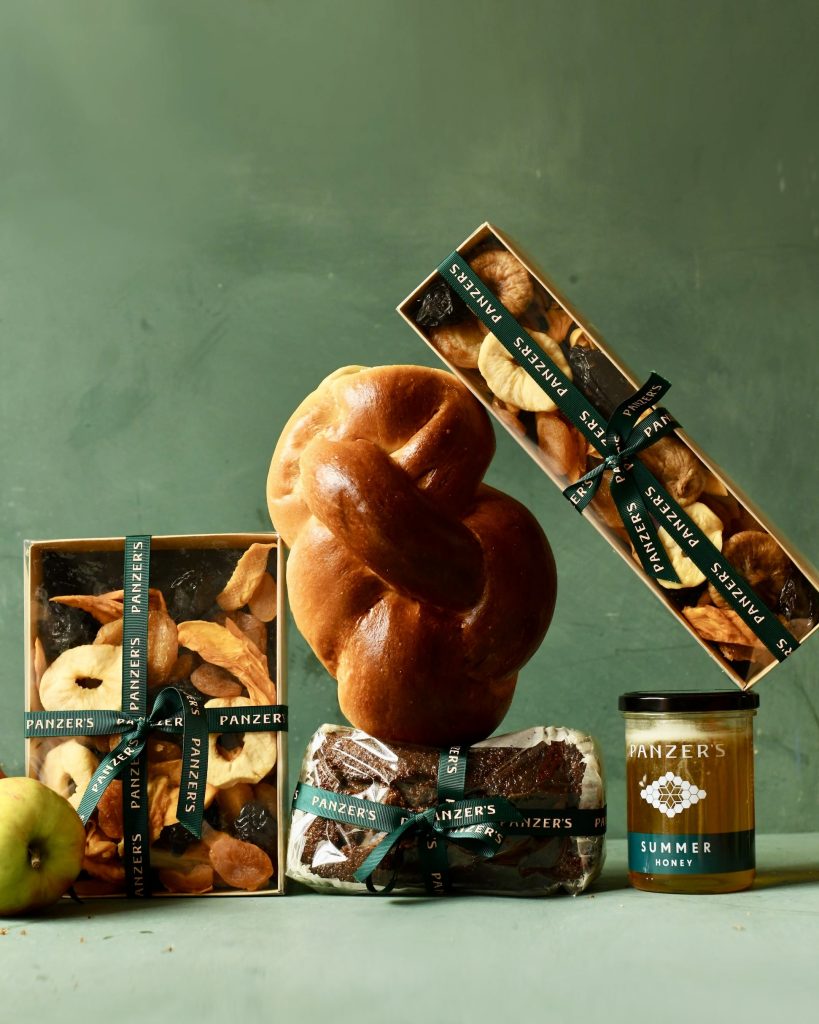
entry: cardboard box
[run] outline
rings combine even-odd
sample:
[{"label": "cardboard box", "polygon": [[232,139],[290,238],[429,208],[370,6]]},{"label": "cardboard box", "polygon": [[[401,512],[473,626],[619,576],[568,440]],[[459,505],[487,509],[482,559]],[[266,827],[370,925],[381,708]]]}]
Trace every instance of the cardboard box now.
[{"label": "cardboard box", "polygon": [[[398,307],[399,314],[562,490],[603,460],[588,436],[581,433],[559,407],[544,408],[543,395],[551,393],[524,367],[519,367],[527,383],[509,377],[509,365],[518,373],[511,344],[486,343],[489,325],[499,322],[481,306],[482,323],[476,316],[480,303],[443,263],[455,299],[447,319],[448,298],[440,291],[445,278],[435,269]],[[819,576],[716,464],[679,428],[637,458],[654,463],[648,467],[686,510],[704,504],[703,520],[714,531],[714,513],[722,527],[719,541],[732,568],[763,575],[753,591],[765,593],[766,617],[776,631],[783,624],[801,644],[818,629]],[[557,366],[567,368],[570,379],[597,411],[603,427],[617,405],[637,390],[639,379],[628,370],[588,322],[504,233],[485,222],[455,250],[474,266],[475,295],[509,296],[503,319],[523,328]],[[785,640],[776,656],[754,634],[721,594],[730,590],[743,601],[743,613],[756,607],[738,578],[668,590],[648,575],[635,557],[631,541],[608,491],[608,471],[597,495],[582,513],[738,686],[749,689],[788,654]],[[503,257],[479,257],[499,250],[513,258]],[[532,403],[532,386],[538,397]]]},{"label": "cardboard box", "polygon": [[[122,588],[124,538],[25,541],[24,600],[26,711],[42,712],[39,687],[45,668],[67,649],[92,643],[101,625],[90,612],[51,601],[52,597],[79,594],[100,594]],[[212,620],[225,616],[214,602],[242,555],[254,543],[274,545],[268,555],[267,572],[275,578],[276,617],[266,622],[268,674],[275,687],[275,705],[286,705],[286,636],[284,548],[274,533],[231,534],[151,537],[150,588],[161,590],[173,621]],[[209,895],[283,894],[289,797],[287,786],[287,738],[284,730],[256,732],[275,742],[275,766],[254,785],[254,800],[260,792],[270,808],[275,810],[278,827],[275,840],[267,840],[275,871],[269,886],[253,893],[236,888],[215,888]],[[70,731],[63,735],[26,739],[26,774],[41,779],[48,752],[72,738],[96,757],[109,748],[105,736],[82,737]],[[105,874],[118,875],[117,869],[102,869],[95,875],[82,874],[76,888],[81,897],[119,895],[125,890],[115,877],[107,880]],[[206,803],[206,820],[220,816],[220,830],[228,830],[227,818],[234,812],[222,809],[223,794],[234,787],[223,784]],[[181,677],[153,687],[149,676],[149,701],[165,685],[177,685],[199,695],[190,679],[191,663],[178,662]],[[177,868],[165,840],[151,844],[153,867]],[[236,747],[252,740],[251,733],[234,733],[228,744]],[[152,895],[192,895],[197,893],[171,892],[157,888]],[[156,731],[151,736],[172,742],[179,737]],[[95,810],[86,829],[90,836],[97,814]],[[174,816],[175,799],[168,801],[168,816]],[[233,795],[238,800],[248,792],[237,788]],[[152,644],[149,624],[149,673]],[[103,855],[111,857],[112,847],[106,846]],[[65,788],[70,791],[76,783],[69,779]],[[220,748],[230,759],[230,747]],[[205,661],[194,653],[192,662]],[[202,692],[201,701],[213,699]],[[204,854],[203,844],[199,844],[198,855]],[[111,710],[121,708],[121,698]]]}]

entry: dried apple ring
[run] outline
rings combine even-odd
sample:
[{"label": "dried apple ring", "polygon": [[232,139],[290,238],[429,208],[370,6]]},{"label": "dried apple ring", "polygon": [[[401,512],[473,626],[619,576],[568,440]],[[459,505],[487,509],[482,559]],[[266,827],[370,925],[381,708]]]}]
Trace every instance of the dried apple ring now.
[{"label": "dried apple ring", "polygon": [[83,645],[65,650],[45,671],[40,682],[40,699],[44,710],[113,710],[121,707],[122,676],[122,650],[120,646],[100,644],[96,645]]},{"label": "dried apple ring", "polygon": [[[226,756],[219,744],[219,733],[210,733],[209,738],[208,771],[208,783],[217,787],[232,786],[241,783],[253,784],[261,781],[275,766],[277,755],[277,746],[274,734],[265,732],[248,732],[243,734],[244,738],[242,746],[231,751],[232,756]],[[240,709],[253,708],[256,704],[244,696],[225,699],[214,699],[205,703],[206,708]]]},{"label": "dried apple ring", "polygon": [[[147,676],[148,685],[152,687],[160,686],[168,682],[177,660],[178,652],[177,627],[173,620],[165,610],[151,610],[148,616],[148,643]],[[122,645],[123,618],[101,625],[93,644],[107,644]]]},{"label": "dried apple ring", "polygon": [[[700,570],[684,553],[683,549],[679,547],[673,538],[663,527],[658,530],[659,538],[679,578],[680,583],[658,580],[659,585],[667,589],[682,589],[697,586],[705,581],[705,576]],[[686,508],[686,513],[705,534],[718,550],[722,550],[722,536],[723,524],[717,515],[703,503],[695,502]]]},{"label": "dried apple ring", "polygon": [[[784,586],[791,568],[790,561],[773,537],[760,530],[744,530],[735,534],[726,541],[723,551],[726,559],[746,580],[763,601],[770,606],[775,606]],[[713,584],[709,583],[708,591],[714,604],[723,609],[729,603]]]},{"label": "dried apple ring", "polygon": [[[500,400],[524,410],[536,412],[557,412],[556,404],[543,388],[524,369],[493,334],[489,333],[484,339],[479,352],[478,367],[492,393]],[[531,331],[531,336],[571,381],[572,373],[560,347],[550,336],[541,332]]]},{"label": "dried apple ring", "polygon": [[215,600],[224,611],[233,611],[245,605],[257,589],[263,575],[266,571],[270,551],[276,547],[275,543],[252,543],[240,558],[233,573],[224,588]]},{"label": "dried apple ring", "polygon": [[52,748],[45,756],[40,774],[41,782],[65,798],[76,809],[79,805],[84,794],[99,764],[99,760],[94,753],[75,739],[70,739]]},{"label": "dried apple ring", "polygon": [[534,292],[531,278],[527,270],[512,254],[505,250],[491,249],[481,253],[469,261],[471,268],[495,295],[513,317],[518,317],[524,312],[532,301]]}]

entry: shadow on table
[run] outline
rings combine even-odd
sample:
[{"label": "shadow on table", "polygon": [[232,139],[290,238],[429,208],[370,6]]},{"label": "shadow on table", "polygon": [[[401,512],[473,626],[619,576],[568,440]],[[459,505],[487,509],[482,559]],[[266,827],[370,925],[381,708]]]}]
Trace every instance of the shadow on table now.
[{"label": "shadow on table", "polygon": [[757,890],[783,886],[814,883],[819,883],[819,866],[814,865],[802,865],[780,869],[758,871],[751,889]]}]

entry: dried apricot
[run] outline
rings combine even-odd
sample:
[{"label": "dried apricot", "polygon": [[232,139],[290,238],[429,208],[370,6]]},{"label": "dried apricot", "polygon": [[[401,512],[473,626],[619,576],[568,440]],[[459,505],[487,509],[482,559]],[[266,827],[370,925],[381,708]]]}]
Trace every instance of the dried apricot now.
[{"label": "dried apricot", "polygon": [[123,795],[122,782],[117,779],[110,783],[102,795],[97,806],[97,818],[100,830],[109,838],[117,841],[123,838],[124,834],[122,801]]},{"label": "dried apricot", "polygon": [[214,873],[209,864],[194,864],[187,871],[180,868],[164,868],[159,870],[159,880],[167,891],[175,893],[202,894],[212,891],[214,884]]},{"label": "dried apricot", "polygon": [[256,891],[266,886],[273,875],[274,869],[271,859],[259,846],[233,838],[225,833],[218,833],[208,828],[204,840],[209,849],[210,864],[226,883],[232,887],[248,891]]}]

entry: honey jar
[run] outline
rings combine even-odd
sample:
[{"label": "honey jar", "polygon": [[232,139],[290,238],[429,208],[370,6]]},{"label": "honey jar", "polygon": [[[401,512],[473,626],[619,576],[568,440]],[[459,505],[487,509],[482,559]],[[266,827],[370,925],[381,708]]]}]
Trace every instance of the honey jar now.
[{"label": "honey jar", "polygon": [[642,890],[669,893],[729,893],[750,887],[755,874],[754,837],[753,720],[760,700],[754,692],[736,691],[700,691],[632,692],[621,695],[618,704],[625,720],[629,880],[634,887]]}]

